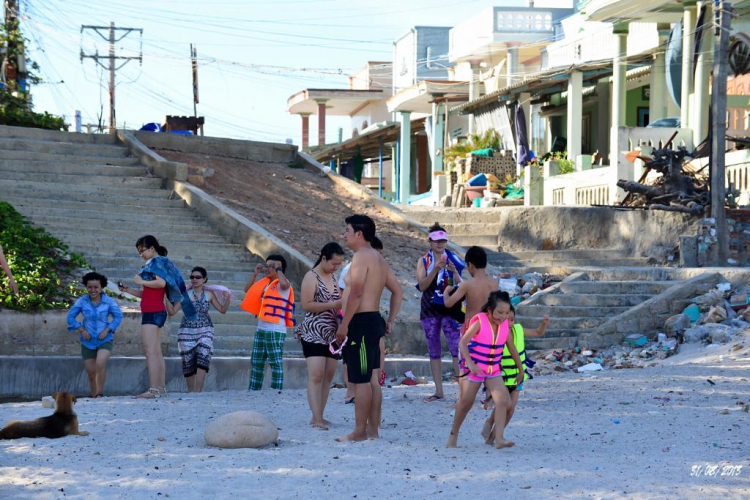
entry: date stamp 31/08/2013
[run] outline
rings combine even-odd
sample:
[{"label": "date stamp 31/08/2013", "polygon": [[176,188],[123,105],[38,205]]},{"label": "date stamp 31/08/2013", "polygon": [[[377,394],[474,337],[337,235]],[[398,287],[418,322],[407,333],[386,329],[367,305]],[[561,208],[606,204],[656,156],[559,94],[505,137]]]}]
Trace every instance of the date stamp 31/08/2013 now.
[{"label": "date stamp 31/08/2013", "polygon": [[717,464],[706,463],[702,464],[692,465],[690,475],[692,477],[735,477],[741,475],[743,467],[742,465],[724,464]]}]

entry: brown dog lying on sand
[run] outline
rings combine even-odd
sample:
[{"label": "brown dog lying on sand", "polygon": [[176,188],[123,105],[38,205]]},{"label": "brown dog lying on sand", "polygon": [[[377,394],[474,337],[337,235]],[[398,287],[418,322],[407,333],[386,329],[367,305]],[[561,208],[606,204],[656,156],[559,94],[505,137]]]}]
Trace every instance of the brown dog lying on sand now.
[{"label": "brown dog lying on sand", "polygon": [[60,438],[69,435],[76,435],[85,436],[90,433],[86,431],[79,431],[77,414],[72,410],[77,398],[68,392],[59,392],[52,395],[56,402],[56,409],[52,415],[29,421],[11,421],[0,430],[0,439],[36,438],[40,437],[51,438]]}]

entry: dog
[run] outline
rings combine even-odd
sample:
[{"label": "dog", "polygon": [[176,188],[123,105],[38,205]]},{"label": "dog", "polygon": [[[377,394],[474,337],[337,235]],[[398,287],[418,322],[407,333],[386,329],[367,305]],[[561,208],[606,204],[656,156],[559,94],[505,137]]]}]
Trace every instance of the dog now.
[{"label": "dog", "polygon": [[59,392],[52,395],[56,402],[55,411],[52,415],[29,421],[11,421],[0,430],[0,439],[37,438],[41,437],[55,439],[70,435],[86,436],[90,433],[86,431],[79,431],[77,414],[72,409],[77,400],[75,396],[67,392]]}]

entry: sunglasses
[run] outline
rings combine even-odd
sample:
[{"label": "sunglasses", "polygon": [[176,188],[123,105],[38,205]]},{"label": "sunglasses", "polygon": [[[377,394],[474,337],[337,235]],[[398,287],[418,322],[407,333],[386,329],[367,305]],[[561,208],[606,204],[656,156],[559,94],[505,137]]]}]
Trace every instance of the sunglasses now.
[{"label": "sunglasses", "polygon": [[331,354],[336,355],[341,353],[343,348],[346,344],[348,337],[346,337],[343,341],[340,346],[336,347],[337,343],[335,340],[329,344],[329,350]]},{"label": "sunglasses", "polygon": [[197,280],[204,279],[204,277],[200,275],[191,275],[190,278],[192,280]]}]

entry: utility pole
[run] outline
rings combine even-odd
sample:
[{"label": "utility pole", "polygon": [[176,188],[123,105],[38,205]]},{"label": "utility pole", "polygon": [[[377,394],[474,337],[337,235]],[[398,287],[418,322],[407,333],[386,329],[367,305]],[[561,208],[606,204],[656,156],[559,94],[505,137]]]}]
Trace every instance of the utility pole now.
[{"label": "utility pole", "polygon": [[[115,27],[114,22],[111,22],[109,27],[101,26],[81,25],[81,33],[86,29],[91,29],[105,40],[109,42],[109,56],[99,56],[98,50],[92,55],[84,53],[82,48],[80,52],[81,63],[86,58],[91,58],[103,68],[109,70],[109,87],[110,105],[109,128],[109,133],[115,133],[116,129],[115,96],[115,76],[116,70],[120,69],[131,60],[137,59],[142,65],[142,52],[137,56],[115,56],[115,44],[127,36],[132,32],[138,31],[142,37],[143,29],[137,28],[129,28]],[[115,35],[116,30],[124,32],[121,36],[117,37]],[[118,67],[115,63],[117,59],[124,60]],[[108,58],[108,65],[103,64],[100,60]],[[104,34],[103,30],[108,30],[108,35]]]},{"label": "utility pole", "polygon": [[725,179],[726,119],[727,100],[726,93],[729,44],[729,33],[731,21],[732,6],[728,1],[717,2],[715,13],[716,21],[712,94],[712,108],[711,187],[711,215],[715,220],[715,225],[717,242],[716,261],[714,265],[721,267],[726,267],[729,254],[725,202]]},{"label": "utility pole", "polygon": [[197,49],[195,45],[191,44],[190,46],[191,56],[191,61],[193,84],[194,115],[197,119],[197,105],[199,102],[198,77]]}]

